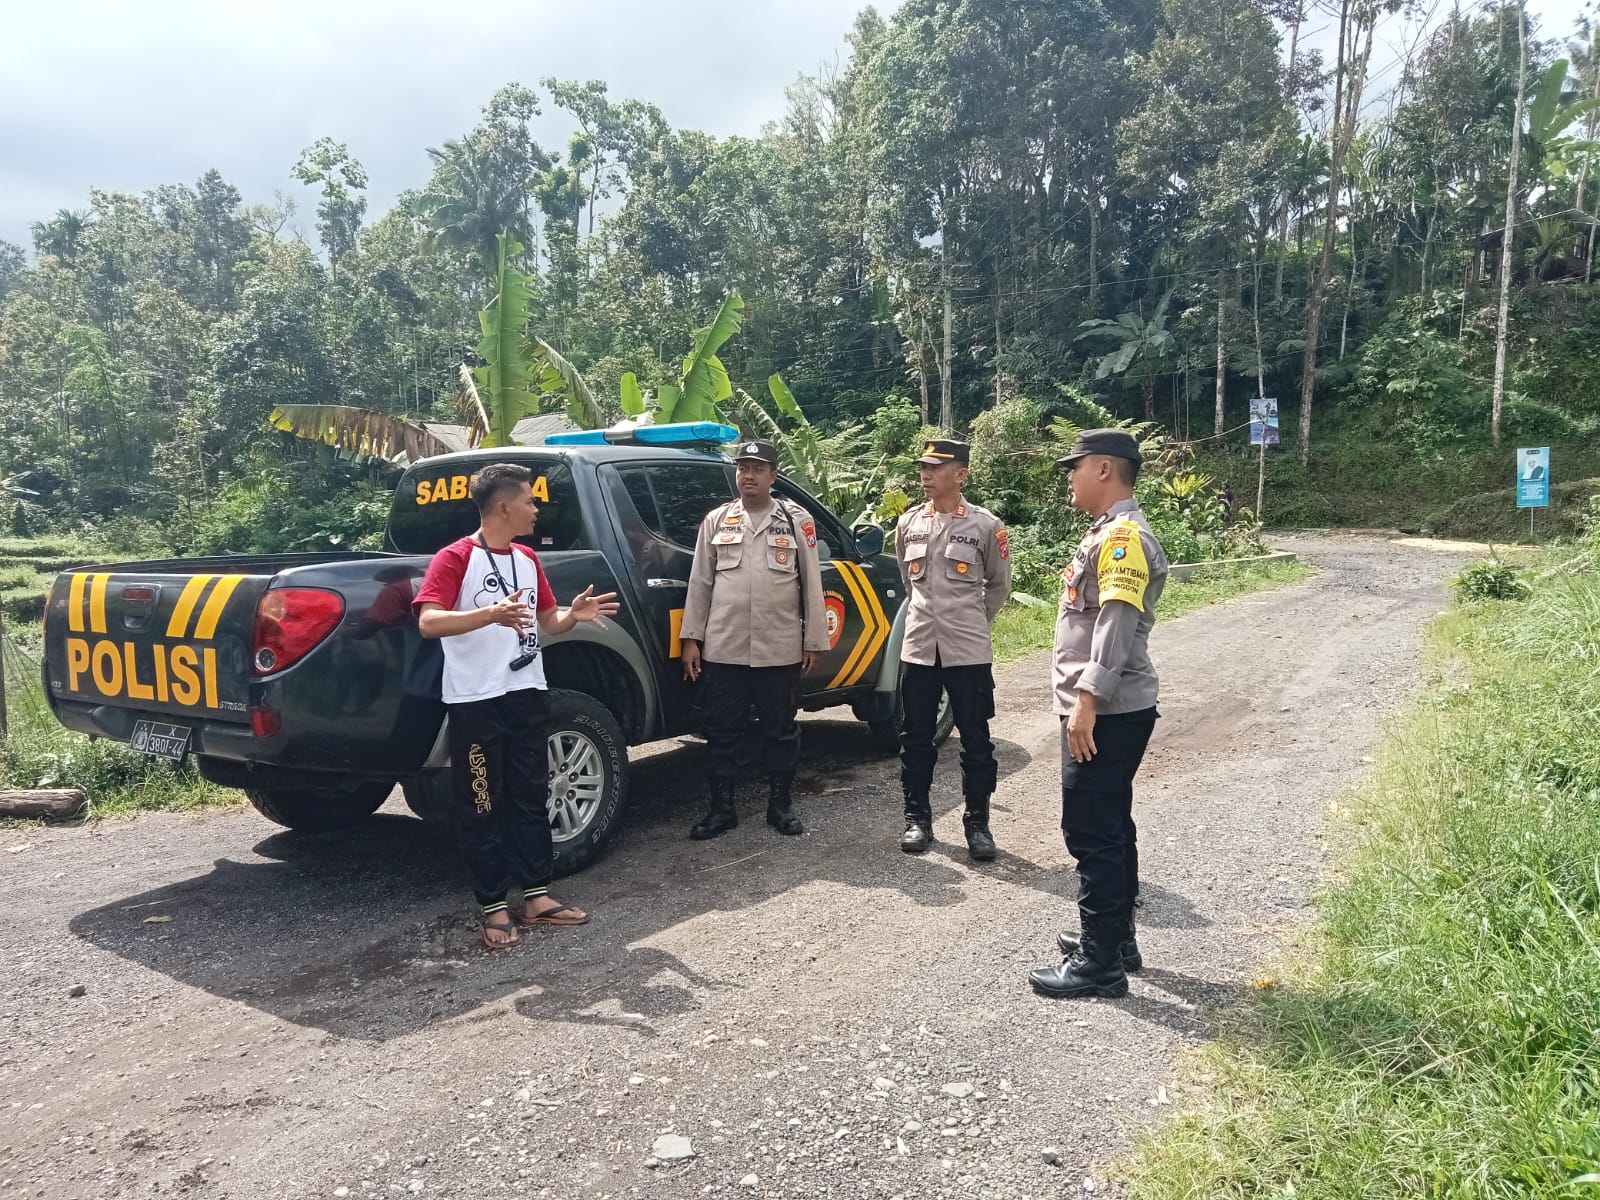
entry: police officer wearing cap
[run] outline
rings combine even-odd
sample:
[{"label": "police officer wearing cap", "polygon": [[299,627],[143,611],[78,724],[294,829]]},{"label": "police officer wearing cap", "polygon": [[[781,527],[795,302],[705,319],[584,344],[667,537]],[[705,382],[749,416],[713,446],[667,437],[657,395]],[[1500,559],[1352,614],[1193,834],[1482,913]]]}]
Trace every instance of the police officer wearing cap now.
[{"label": "police officer wearing cap", "polygon": [[1126,971],[1142,966],[1132,918],[1138,885],[1136,830],[1132,815],[1133,783],[1157,719],[1158,678],[1148,652],[1148,640],[1167,573],[1167,558],[1133,495],[1142,459],[1136,439],[1125,431],[1084,430],[1062,462],[1068,472],[1073,506],[1094,518],[1065,576],[1054,642],[1053,680],[1056,709],[1062,720],[1062,824],[1066,845],[1078,863],[1081,936],[1059,933],[1057,942],[1066,959],[1058,966],[1034,970],[1029,977],[1035,990],[1053,997],[1122,996],[1128,991]]},{"label": "police officer wearing cap", "polygon": [[797,716],[800,679],[829,646],[815,523],[801,507],[771,494],[778,472],[778,453],[770,442],[755,440],[740,444],[736,456],[737,499],[712,510],[700,525],[680,635],[685,676],[704,681],[705,733],[708,745],[709,812],[690,831],[692,839],[710,839],[736,826],[735,795],[739,751],[752,707],[759,717],[763,759],[771,788],[766,820],[783,834],[802,834],[804,826],[792,810],[792,784],[800,752]]},{"label": "police officer wearing cap", "polygon": [[989,825],[989,809],[998,774],[988,723],[995,710],[990,625],[1010,594],[1011,568],[1006,528],[992,512],[966,501],[961,492],[969,471],[970,447],[963,442],[935,438],[916,459],[927,503],[910,509],[898,523],[895,553],[909,599],[901,653],[903,722],[901,739],[902,781],[906,829],[899,844],[905,853],[922,853],[932,842],[931,788],[937,756],[935,733],[941,694],[948,693],[962,746],[961,761],[965,805],[964,828],[970,856],[979,861],[993,860],[997,851]]}]

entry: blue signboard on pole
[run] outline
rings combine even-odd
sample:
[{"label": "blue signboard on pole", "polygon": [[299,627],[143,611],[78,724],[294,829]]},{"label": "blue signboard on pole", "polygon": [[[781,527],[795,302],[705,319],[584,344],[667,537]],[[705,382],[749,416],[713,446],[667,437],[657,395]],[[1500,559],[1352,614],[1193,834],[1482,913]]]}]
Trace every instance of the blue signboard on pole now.
[{"label": "blue signboard on pole", "polygon": [[1550,476],[1549,447],[1536,448],[1525,448],[1517,450],[1517,507],[1522,508],[1548,507],[1550,500]]}]

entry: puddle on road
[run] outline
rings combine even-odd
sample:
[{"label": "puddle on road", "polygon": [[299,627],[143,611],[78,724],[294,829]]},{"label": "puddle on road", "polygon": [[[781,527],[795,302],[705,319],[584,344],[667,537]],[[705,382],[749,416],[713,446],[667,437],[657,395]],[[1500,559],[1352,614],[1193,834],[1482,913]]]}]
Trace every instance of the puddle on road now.
[{"label": "puddle on road", "polygon": [[824,795],[847,790],[857,782],[857,770],[840,768],[835,770],[816,772],[802,772],[797,775],[792,790],[798,794],[815,795]]}]

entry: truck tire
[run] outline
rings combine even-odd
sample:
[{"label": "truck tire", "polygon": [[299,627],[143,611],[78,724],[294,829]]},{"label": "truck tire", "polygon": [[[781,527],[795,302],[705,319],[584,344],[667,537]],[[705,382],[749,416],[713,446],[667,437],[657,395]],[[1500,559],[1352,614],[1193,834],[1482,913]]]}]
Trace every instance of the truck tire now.
[{"label": "truck tire", "polygon": [[[551,715],[548,736],[550,794],[548,804],[555,854],[555,873],[559,877],[578,872],[596,860],[620,822],[626,801],[628,780],[627,742],[615,717],[605,705],[585,693],[553,688],[550,694]],[[443,825],[449,823],[451,772],[446,768],[401,782],[408,805],[420,818]]]},{"label": "truck tire", "polygon": [[303,831],[322,831],[340,829],[356,824],[372,814],[384,803],[393,788],[393,783],[385,781],[360,781],[347,785],[285,789],[245,788],[245,795],[261,815],[286,828]]},{"label": "truck tire", "polygon": [[[890,752],[898,751],[903,717],[903,706],[899,689],[893,695],[891,716],[880,719],[874,719],[867,722],[870,732],[883,749]],[[940,745],[950,737],[954,727],[954,717],[948,694],[942,694],[937,716],[934,737],[935,745]]]}]

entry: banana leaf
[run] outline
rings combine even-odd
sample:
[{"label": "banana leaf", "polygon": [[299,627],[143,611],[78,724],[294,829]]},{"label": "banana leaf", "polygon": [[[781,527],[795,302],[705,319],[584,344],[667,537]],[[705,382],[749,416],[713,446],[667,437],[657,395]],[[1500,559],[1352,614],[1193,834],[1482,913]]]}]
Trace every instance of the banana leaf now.
[{"label": "banana leaf", "polygon": [[540,337],[530,333],[527,339],[527,354],[538,372],[537,381],[541,395],[559,397],[565,401],[568,418],[580,428],[592,430],[604,427],[607,422],[589,386],[575,366]]},{"label": "banana leaf", "polygon": [[284,432],[346,451],[397,463],[407,463],[449,452],[452,448],[419,423],[381,412],[343,405],[289,404],[276,407],[269,416],[269,423]]},{"label": "banana leaf", "polygon": [[695,332],[693,349],[684,361],[680,383],[681,396],[675,404],[677,421],[714,420],[717,415],[717,406],[732,396],[733,388],[726,369],[716,353],[741,327],[744,302],[738,293],[731,293],[724,300],[711,324]]},{"label": "banana leaf", "polygon": [[528,277],[509,263],[523,248],[522,244],[504,233],[496,235],[499,249],[495,299],[479,315],[483,336],[475,350],[486,365],[472,369],[487,425],[481,444],[488,447],[510,446],[515,425],[521,418],[538,412],[538,400],[531,390],[535,374],[523,341],[531,295]]}]

